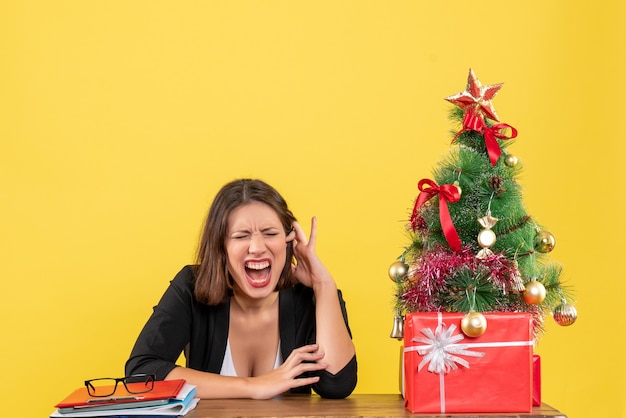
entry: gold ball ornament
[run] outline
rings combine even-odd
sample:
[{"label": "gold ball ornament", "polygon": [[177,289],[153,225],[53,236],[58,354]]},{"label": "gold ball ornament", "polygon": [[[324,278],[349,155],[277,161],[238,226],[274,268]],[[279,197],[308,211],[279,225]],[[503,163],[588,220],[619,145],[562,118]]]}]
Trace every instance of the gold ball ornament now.
[{"label": "gold ball ornament", "polygon": [[525,285],[525,289],[523,293],[523,298],[526,303],[531,304],[537,305],[541,303],[545,299],[546,295],[546,290],[543,284],[536,280],[533,280]]},{"label": "gold ball ornament", "polygon": [[518,158],[514,155],[510,154],[506,154],[504,161],[505,165],[509,166],[510,167],[515,167],[518,163]]},{"label": "gold ball ornament", "polygon": [[555,308],[553,313],[553,317],[556,323],[561,326],[567,326],[572,325],[576,321],[577,317],[577,311],[575,307],[571,304],[567,303],[562,303]]},{"label": "gold ball ornament", "polygon": [[454,181],[453,184],[454,187],[458,190],[459,194],[460,197],[462,194],[462,188],[460,186],[459,181]]},{"label": "gold ball ornament", "polygon": [[471,311],[464,316],[461,321],[461,329],[466,336],[471,337],[478,337],[482,335],[486,331],[487,327],[487,322],[485,317],[482,313],[478,312]]},{"label": "gold ball ornament", "polygon": [[389,268],[389,273],[388,271],[389,276],[392,281],[396,282],[400,279],[405,276],[408,271],[409,266],[405,263],[401,261],[394,261]]},{"label": "gold ball ornament", "polygon": [[549,253],[554,249],[555,245],[555,239],[553,235],[549,232],[544,230],[537,230],[534,240],[534,246],[535,250],[541,253]]}]

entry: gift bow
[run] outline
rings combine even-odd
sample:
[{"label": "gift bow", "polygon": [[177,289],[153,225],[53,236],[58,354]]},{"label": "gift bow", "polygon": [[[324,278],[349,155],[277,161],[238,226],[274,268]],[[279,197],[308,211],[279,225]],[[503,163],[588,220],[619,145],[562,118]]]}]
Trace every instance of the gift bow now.
[{"label": "gift bow", "polygon": [[[517,135],[517,130],[513,127],[507,124],[501,123],[503,124],[497,124],[490,127],[485,128],[483,134],[488,153],[492,166],[495,166],[496,163],[501,154],[501,150],[496,138],[501,139],[514,139]],[[512,129],[510,136],[502,131],[508,128]]]},{"label": "gift bow", "polygon": [[464,129],[456,135],[458,136],[462,132],[466,130],[472,130],[480,132],[487,126],[484,120],[484,116],[479,112],[476,106],[468,108],[465,112],[462,124]]},{"label": "gift bow", "polygon": [[439,204],[440,220],[444,234],[449,245],[456,252],[460,252],[461,241],[451,219],[447,203],[450,202],[456,202],[460,200],[460,194],[458,189],[455,185],[446,184],[439,186],[433,181],[429,179],[421,179],[418,184],[418,188],[420,192],[414,206],[410,221],[412,225],[416,225],[416,220],[419,208],[430,199],[439,193]]},{"label": "gift bow", "polygon": [[464,339],[461,334],[453,335],[456,330],[456,325],[451,325],[448,329],[443,323],[439,323],[434,332],[429,328],[424,328],[421,331],[427,338],[415,337],[411,341],[427,344],[424,346],[416,346],[415,348],[419,354],[424,356],[418,367],[418,372],[428,363],[428,371],[439,374],[447,373],[451,370],[458,370],[457,364],[469,369],[469,362],[458,356],[482,357],[486,354],[482,352],[468,351],[468,344],[457,344]]},{"label": "gift bow", "polygon": [[[491,126],[487,126],[482,116],[478,113],[469,109],[464,115],[463,124],[463,129],[456,134],[452,142],[454,142],[464,131],[471,130],[483,134],[489,158],[493,167],[496,163],[501,154],[501,149],[496,139],[514,139],[517,135],[517,130],[508,124],[502,123]],[[502,132],[502,131],[508,128],[512,129],[510,136]]]}]

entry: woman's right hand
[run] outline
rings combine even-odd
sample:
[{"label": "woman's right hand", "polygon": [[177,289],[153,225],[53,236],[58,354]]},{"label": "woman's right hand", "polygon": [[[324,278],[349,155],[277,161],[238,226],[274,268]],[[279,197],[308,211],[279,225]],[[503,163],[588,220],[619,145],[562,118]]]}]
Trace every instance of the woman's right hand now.
[{"label": "woman's right hand", "polygon": [[324,357],[324,353],[320,353],[316,344],[295,348],[281,366],[264,375],[247,378],[251,399],[268,399],[276,396],[294,388],[314,384],[319,381],[319,377],[297,377],[304,373],[326,369],[327,365],[321,361]]}]

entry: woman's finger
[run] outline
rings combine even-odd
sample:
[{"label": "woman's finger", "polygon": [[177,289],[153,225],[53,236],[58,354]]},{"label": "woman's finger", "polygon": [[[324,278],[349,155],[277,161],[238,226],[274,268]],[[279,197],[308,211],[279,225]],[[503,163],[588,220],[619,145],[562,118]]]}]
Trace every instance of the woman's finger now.
[{"label": "woman's finger", "polygon": [[306,245],[307,243],[307,239],[303,229],[297,221],[294,221],[292,225],[296,234],[295,238],[298,242],[303,244]]},{"label": "woman's finger", "polygon": [[314,249],[316,244],[317,226],[317,220],[316,216],[313,216],[311,220],[311,231],[309,239],[309,243],[312,249],[313,248]]}]

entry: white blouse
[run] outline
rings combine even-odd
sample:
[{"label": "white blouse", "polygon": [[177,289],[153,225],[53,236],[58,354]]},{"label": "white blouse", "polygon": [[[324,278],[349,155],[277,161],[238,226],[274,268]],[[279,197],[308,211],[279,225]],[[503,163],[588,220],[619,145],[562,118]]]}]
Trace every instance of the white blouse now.
[{"label": "white blouse", "polygon": [[[228,339],[224,358],[220,372],[220,375],[227,376],[232,376],[236,377],[237,375],[234,365],[229,341]],[[274,369],[278,368],[283,362],[280,347],[280,340],[279,342],[274,367]]]}]

